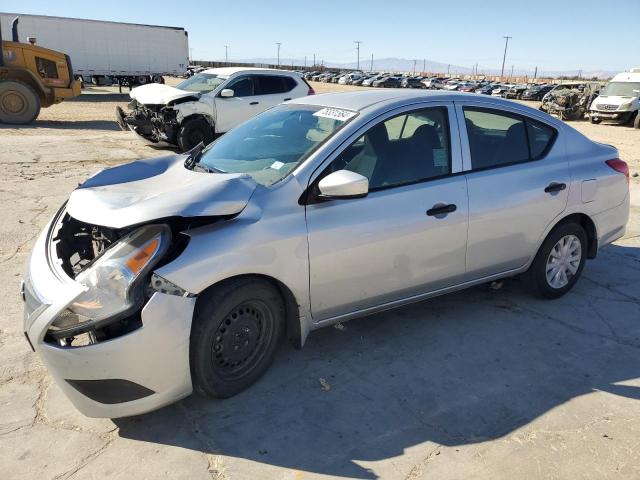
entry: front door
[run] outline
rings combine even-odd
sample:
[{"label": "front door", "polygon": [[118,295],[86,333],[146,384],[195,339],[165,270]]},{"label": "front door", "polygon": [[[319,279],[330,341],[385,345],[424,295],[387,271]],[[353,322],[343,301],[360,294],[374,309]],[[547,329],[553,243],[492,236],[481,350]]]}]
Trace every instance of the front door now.
[{"label": "front door", "polygon": [[310,265],[310,295],[313,317],[316,322],[396,301],[457,283],[464,276],[468,213],[467,187],[464,175],[450,175],[461,169],[460,147],[454,143],[458,137],[453,110],[448,104],[409,111],[379,122],[341,152],[314,182],[333,171],[344,169],[355,171],[369,178],[369,194],[364,198],[310,202],[306,208]]},{"label": "front door", "polygon": [[215,128],[216,133],[225,133],[244,121],[256,115],[261,112],[259,99],[255,96],[253,77],[244,75],[231,80],[228,85],[224,86],[225,89],[231,89],[235,92],[233,97],[222,97],[218,94],[215,98],[215,107],[216,111]]}]

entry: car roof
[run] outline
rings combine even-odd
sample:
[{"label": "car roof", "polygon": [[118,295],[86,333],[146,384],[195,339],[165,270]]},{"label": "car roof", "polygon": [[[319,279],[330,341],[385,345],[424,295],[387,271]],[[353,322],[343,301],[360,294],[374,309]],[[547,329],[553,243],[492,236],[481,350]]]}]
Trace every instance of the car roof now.
[{"label": "car roof", "polygon": [[236,73],[241,72],[270,73],[276,73],[286,75],[293,75],[294,72],[286,70],[274,69],[267,68],[245,67],[223,67],[219,68],[212,68],[204,70],[202,73],[216,74],[222,76],[230,76]]},{"label": "car roof", "polygon": [[[485,104],[489,107],[506,107],[537,116],[541,113],[537,110],[520,103],[505,99],[475,94],[452,91],[400,89],[382,89],[378,90],[368,90],[356,92],[345,92],[320,94],[294,99],[287,104],[300,104],[343,109],[361,112],[373,107],[378,108],[393,108],[404,105],[426,101],[440,101],[444,102],[465,101]],[[548,122],[553,124],[557,123],[550,118]]]}]

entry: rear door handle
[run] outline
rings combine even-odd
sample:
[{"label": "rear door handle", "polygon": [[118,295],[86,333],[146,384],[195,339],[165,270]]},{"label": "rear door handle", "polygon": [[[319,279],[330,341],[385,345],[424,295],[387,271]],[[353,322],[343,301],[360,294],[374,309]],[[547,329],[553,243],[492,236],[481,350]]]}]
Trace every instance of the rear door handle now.
[{"label": "rear door handle", "polygon": [[253,101],[255,102],[250,102],[250,105],[257,105],[260,103],[257,101]]},{"label": "rear door handle", "polygon": [[436,204],[430,209],[425,213],[429,216],[445,215],[449,213],[455,212],[457,210],[457,206],[454,204]]},{"label": "rear door handle", "polygon": [[292,99],[290,98],[284,98],[284,101],[288,101]]},{"label": "rear door handle", "polygon": [[559,183],[553,182],[547,186],[544,190],[546,193],[550,193],[557,192],[564,190],[566,188],[566,184],[564,183]]}]

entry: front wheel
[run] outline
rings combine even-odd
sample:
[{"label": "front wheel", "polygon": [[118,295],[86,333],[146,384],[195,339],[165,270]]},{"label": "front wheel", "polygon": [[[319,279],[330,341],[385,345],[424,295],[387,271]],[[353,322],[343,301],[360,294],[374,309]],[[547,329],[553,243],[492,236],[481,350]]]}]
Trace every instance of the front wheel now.
[{"label": "front wheel", "polygon": [[202,142],[206,145],[212,142],[214,138],[213,130],[207,121],[201,118],[196,118],[191,120],[187,120],[180,128],[177,135],[177,142],[180,150],[184,152],[190,150],[201,142]]},{"label": "front wheel", "polygon": [[600,124],[602,120],[600,118],[596,118],[592,116],[590,116],[590,122],[593,124]]},{"label": "front wheel", "polygon": [[194,389],[202,395],[219,398],[228,398],[247,388],[260,378],[272,362],[275,352],[284,329],[285,310],[283,301],[278,289],[267,281],[251,278],[242,278],[229,281],[211,289],[200,298],[195,312],[190,342],[190,362]]},{"label": "front wheel", "polygon": [[41,106],[39,97],[33,89],[28,85],[20,81],[9,80],[0,82],[0,122],[12,124],[28,124],[34,121],[38,117]]},{"label": "front wheel", "polygon": [[581,274],[586,260],[587,246],[587,236],[581,225],[573,223],[567,223],[558,227],[552,231],[544,241],[528,271],[524,274],[524,278],[530,290],[535,294],[544,298],[552,299],[557,298],[567,293],[573,286]]}]

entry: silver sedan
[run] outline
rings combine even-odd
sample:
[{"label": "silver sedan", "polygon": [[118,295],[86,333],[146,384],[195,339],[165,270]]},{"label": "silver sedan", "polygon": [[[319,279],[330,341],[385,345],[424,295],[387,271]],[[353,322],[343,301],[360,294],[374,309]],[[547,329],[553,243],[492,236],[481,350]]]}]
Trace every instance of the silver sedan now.
[{"label": "silver sedan", "polygon": [[188,153],[140,161],[104,170],[78,187],[40,235],[27,266],[23,284],[26,336],[57,382],[80,411],[89,416],[117,417],[147,412],[189,395],[194,390],[212,397],[230,397],[254,383],[268,367],[283,336],[300,348],[310,331],[339,322],[498,279],[521,275],[533,293],[551,299],[565,295],[578,280],[588,258],[595,258],[599,248],[623,236],[629,213],[628,170],[614,147],[594,143],[569,126],[537,110],[505,100],[455,93],[388,90],[309,96],[277,106],[241,125],[206,148],[197,147]]}]

